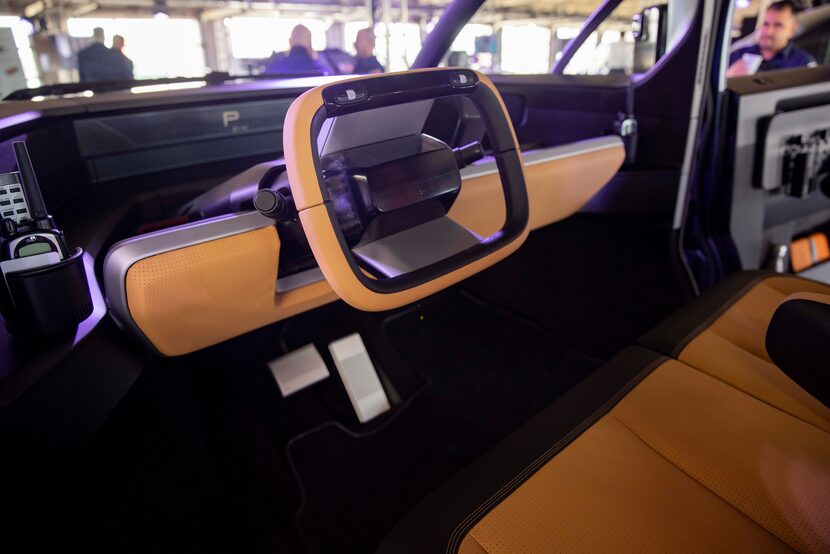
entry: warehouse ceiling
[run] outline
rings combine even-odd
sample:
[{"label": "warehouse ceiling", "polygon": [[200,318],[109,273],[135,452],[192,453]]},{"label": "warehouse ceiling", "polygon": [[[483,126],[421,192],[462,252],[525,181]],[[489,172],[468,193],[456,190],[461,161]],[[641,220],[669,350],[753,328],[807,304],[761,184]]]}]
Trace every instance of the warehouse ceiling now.
[{"label": "warehouse ceiling", "polygon": [[[31,19],[45,16],[61,18],[72,17],[103,17],[144,16],[151,15],[161,5],[171,17],[198,17],[204,20],[248,13],[259,15],[270,13],[278,16],[284,14],[298,14],[322,16],[365,16],[367,9],[367,0],[293,0],[289,2],[273,2],[226,0],[0,0],[0,12],[22,14]],[[491,20],[496,19],[521,17],[528,18],[585,17],[594,11],[599,4],[599,0],[489,0],[479,13]],[[413,20],[429,20],[439,14],[449,2],[445,0],[411,0],[405,6]],[[614,13],[616,19],[628,19],[646,6],[661,1],[624,0]],[[393,21],[399,21],[400,0],[391,1]],[[376,9],[381,8],[383,0],[375,0]]]}]

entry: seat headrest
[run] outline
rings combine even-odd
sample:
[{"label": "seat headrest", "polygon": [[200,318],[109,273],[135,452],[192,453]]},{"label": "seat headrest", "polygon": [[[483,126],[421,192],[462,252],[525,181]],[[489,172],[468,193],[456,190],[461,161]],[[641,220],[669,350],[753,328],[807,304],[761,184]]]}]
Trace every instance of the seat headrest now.
[{"label": "seat headrest", "polygon": [[830,295],[811,293],[802,293],[789,296],[778,308],[770,320],[765,339],[767,353],[777,366],[804,389],[827,406],[830,406]]}]

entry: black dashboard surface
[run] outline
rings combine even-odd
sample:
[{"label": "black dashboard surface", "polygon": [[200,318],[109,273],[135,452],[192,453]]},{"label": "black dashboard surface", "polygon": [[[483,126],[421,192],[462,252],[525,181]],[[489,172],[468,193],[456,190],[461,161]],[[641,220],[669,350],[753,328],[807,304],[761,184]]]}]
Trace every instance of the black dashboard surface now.
[{"label": "black dashboard surface", "polygon": [[0,535],[20,524],[18,513],[29,513],[35,500],[34,483],[50,483],[62,474],[129,389],[145,367],[154,363],[145,350],[115,326],[99,287],[104,254],[112,243],[137,232],[141,225],[173,215],[185,202],[257,163],[278,157],[282,150],[281,132],[285,111],[292,100],[307,89],[332,79],[321,78],[217,85],[185,90],[121,92],[36,101],[0,103],[0,174],[17,170],[10,142],[25,139],[48,208],[71,245],[86,249],[85,264],[94,299],[94,313],[73,333],[46,339],[13,337],[0,323],[0,441],[5,445],[0,482],[8,497],[0,518]]},{"label": "black dashboard surface", "polygon": [[[131,234],[143,223],[168,217],[185,201],[258,162],[278,157],[282,150],[281,132],[285,113],[292,100],[310,87],[334,80],[330,78],[309,78],[277,81],[260,81],[185,88],[136,88],[130,91],[45,99],[38,101],[0,103],[0,174],[17,170],[10,142],[26,140],[47,206],[72,246],[81,246],[89,253],[89,261],[99,278],[103,255],[112,243]],[[0,413],[25,391],[36,387],[65,364],[78,345],[73,336],[43,341],[24,341],[10,336],[0,325],[0,397],[5,398]],[[108,320],[99,313],[93,327]]]}]

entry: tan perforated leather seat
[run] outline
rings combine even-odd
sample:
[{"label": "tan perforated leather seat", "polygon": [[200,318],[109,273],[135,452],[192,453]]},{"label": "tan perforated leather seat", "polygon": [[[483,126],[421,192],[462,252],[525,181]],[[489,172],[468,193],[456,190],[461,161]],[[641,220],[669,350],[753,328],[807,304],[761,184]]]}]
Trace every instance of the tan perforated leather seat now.
[{"label": "tan perforated leather seat", "polygon": [[803,292],[816,293],[830,304],[830,286],[795,278],[753,273],[732,277],[662,324],[602,368],[416,507],[388,536],[381,550],[391,552],[521,553],[567,551],[830,551],[830,410],[776,367],[763,347],[767,326],[777,307],[791,295]]}]

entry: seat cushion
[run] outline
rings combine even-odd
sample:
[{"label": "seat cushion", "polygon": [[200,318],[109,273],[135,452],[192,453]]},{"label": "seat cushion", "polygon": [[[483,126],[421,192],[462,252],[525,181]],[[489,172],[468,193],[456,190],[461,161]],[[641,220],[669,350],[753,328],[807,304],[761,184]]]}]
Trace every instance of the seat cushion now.
[{"label": "seat cushion", "polygon": [[830,547],[830,435],[694,368],[671,359],[662,364],[630,392],[613,409],[496,506],[469,530],[462,542],[460,551],[495,553],[569,551],[649,550],[680,551],[748,550],[822,552]]},{"label": "seat cushion", "polygon": [[563,450],[610,409],[634,386],[667,358],[635,345],[624,350],[507,437],[495,447],[429,495],[403,518],[385,539],[380,548],[380,552],[400,554],[408,552],[419,553],[456,551],[466,533],[476,522],[537,470]]},{"label": "seat cushion", "polygon": [[640,552],[662,549],[669,551],[690,550],[694,551],[787,550],[786,546],[656,452],[613,416],[601,420],[494,509],[468,533],[461,544],[460,552],[550,552],[554,549],[565,552],[587,551],[610,552],[618,550],[624,545],[627,550]]},{"label": "seat cushion", "polygon": [[[830,410],[806,391],[774,365],[765,348],[765,337],[768,325],[777,308],[791,295],[804,292],[830,294],[830,285],[800,278],[767,273],[754,272],[737,275],[720,286],[713,296],[705,295],[644,336],[640,343],[686,363],[790,414],[830,432]],[[722,303],[715,307],[713,298]]]},{"label": "seat cushion", "polygon": [[830,551],[830,411],[773,365],[763,345],[766,326],[778,306],[792,293],[828,293],[830,286],[805,280],[756,272],[737,275],[701,297],[642,338],[641,345],[628,348],[474,464],[429,496],[393,530],[380,550],[386,552],[541,552],[583,550],[672,550]]}]

